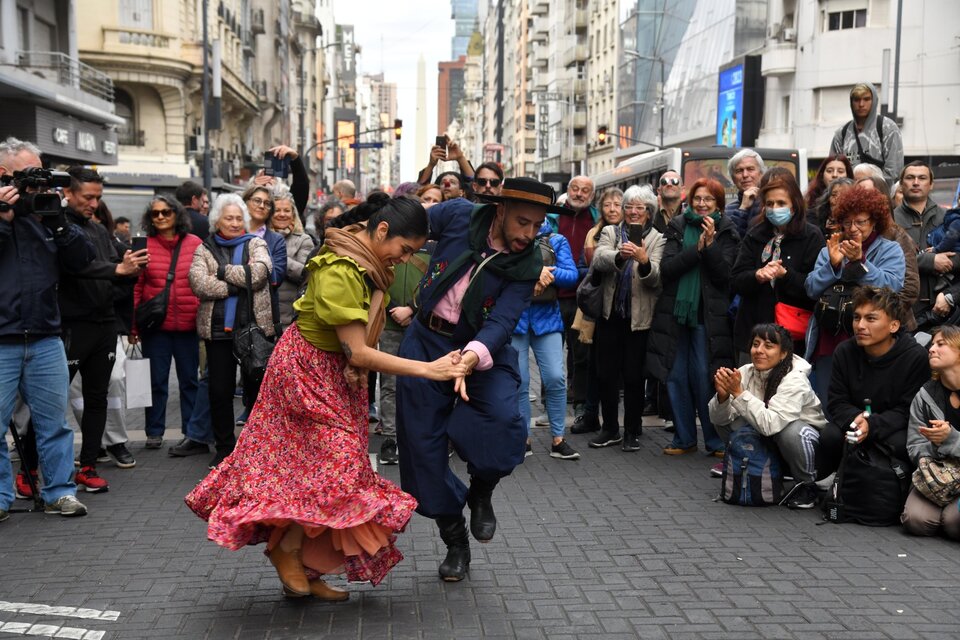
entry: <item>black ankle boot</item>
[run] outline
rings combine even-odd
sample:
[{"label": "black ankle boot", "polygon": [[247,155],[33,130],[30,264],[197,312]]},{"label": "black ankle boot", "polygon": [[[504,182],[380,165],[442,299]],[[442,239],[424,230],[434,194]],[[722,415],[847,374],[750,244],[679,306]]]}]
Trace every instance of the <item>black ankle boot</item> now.
[{"label": "black ankle boot", "polygon": [[455,582],[463,580],[469,570],[469,565],[471,558],[468,535],[466,529],[465,518],[461,515],[447,516],[436,518],[442,540],[447,546],[447,555],[439,567],[439,575],[445,581]]},{"label": "black ankle boot", "polygon": [[497,483],[483,480],[476,477],[471,477],[471,483],[467,498],[467,503],[471,511],[470,522],[470,530],[475,539],[483,543],[489,542],[495,534],[497,523],[495,514],[492,507],[492,495]]}]

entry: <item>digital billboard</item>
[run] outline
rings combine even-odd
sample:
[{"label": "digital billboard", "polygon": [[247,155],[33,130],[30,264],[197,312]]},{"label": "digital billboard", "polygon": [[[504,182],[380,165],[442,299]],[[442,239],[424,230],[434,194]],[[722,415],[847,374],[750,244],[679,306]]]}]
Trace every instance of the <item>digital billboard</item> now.
[{"label": "digital billboard", "polygon": [[728,147],[740,147],[742,143],[743,103],[744,91],[744,65],[740,63],[720,71],[716,131],[716,144]]}]

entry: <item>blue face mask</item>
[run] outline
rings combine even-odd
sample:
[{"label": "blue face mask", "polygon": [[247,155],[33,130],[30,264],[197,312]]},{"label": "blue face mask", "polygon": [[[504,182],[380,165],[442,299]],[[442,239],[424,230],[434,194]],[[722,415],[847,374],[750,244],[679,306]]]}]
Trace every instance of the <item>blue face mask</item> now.
[{"label": "blue face mask", "polygon": [[793,215],[791,210],[788,206],[781,208],[767,208],[765,214],[768,221],[776,227],[781,227],[789,223]]}]

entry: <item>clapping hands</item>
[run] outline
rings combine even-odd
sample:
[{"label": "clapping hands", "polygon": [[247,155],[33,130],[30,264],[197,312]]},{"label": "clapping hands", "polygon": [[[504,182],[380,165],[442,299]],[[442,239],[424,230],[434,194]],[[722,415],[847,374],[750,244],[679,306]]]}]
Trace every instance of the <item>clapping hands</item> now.
[{"label": "clapping hands", "polygon": [[731,395],[737,397],[743,393],[741,374],[739,370],[722,367],[716,372],[714,379],[715,387],[719,402],[724,404]]},{"label": "clapping hands", "polygon": [[764,283],[769,282],[782,277],[786,274],[786,270],[783,266],[781,260],[775,260],[768,263],[756,271],[756,278],[758,282]]}]

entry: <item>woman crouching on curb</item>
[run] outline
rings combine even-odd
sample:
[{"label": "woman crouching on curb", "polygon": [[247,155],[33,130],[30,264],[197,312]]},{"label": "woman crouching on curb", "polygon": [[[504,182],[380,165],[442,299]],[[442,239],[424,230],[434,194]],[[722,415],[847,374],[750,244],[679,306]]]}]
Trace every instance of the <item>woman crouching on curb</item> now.
[{"label": "woman crouching on curb", "polygon": [[375,350],[385,319],[385,294],[393,279],[392,265],[404,262],[424,244],[428,230],[425,209],[412,199],[388,199],[372,214],[366,226],[327,230],[324,249],[305,266],[310,275],[306,293],[294,305],[300,316],[279,341],[272,355],[259,396],[233,453],[186,497],[187,506],[208,522],[208,538],[234,551],[248,544],[267,543],[266,554],[278,572],[285,596],[294,597],[313,595],[327,601],[347,600],[348,592],[326,585],[320,575],[345,572],[349,581],[369,581],[376,586],[402,557],[394,545],[396,533],[404,529],[417,504],[415,499],[373,471],[368,454],[367,370],[446,381],[468,374],[456,351],[431,362],[410,361]]}]

